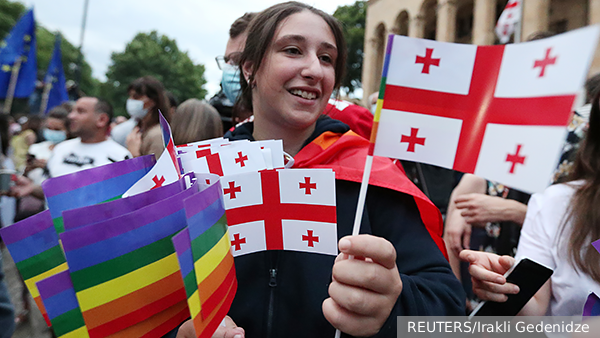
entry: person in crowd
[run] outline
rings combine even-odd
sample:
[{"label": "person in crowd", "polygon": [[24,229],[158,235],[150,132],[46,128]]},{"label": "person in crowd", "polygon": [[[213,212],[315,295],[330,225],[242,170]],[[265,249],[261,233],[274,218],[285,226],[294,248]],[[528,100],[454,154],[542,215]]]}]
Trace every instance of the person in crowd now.
[{"label": "person in crowd", "polygon": [[[346,59],[346,46],[340,26],[335,18],[306,4],[295,2],[287,2],[275,5],[258,14],[249,27],[247,40],[240,62],[243,73],[240,99],[254,114],[254,122],[244,123],[224,136],[232,140],[253,140],[282,139],[285,152],[295,158],[294,168],[333,168],[336,174],[337,221],[340,255],[336,257],[289,251],[263,251],[235,258],[238,287],[229,315],[227,337],[246,334],[250,337],[333,337],[335,327],[348,335],[385,337],[396,336],[396,317],[400,315],[459,315],[464,313],[464,294],[447,261],[421,219],[415,199],[418,191],[389,159],[380,158],[376,161],[372,184],[367,195],[366,210],[362,223],[362,235],[350,236],[359,193],[360,184],[344,174],[345,170],[354,171],[360,179],[369,144],[366,139],[348,132],[350,128],[341,122],[322,115],[333,90],[339,88]],[[191,324],[187,322],[182,328],[181,338]]]},{"label": "person in crowd", "polygon": [[217,64],[222,71],[221,91],[214,96],[209,100],[209,104],[216,108],[221,117],[224,132],[228,130],[234,125],[246,119],[249,115],[245,108],[234,106],[240,91],[240,82],[239,59],[243,50],[247,36],[247,28],[251,21],[256,15],[256,13],[248,12],[239,18],[230,26],[229,35],[224,55],[216,57]]},{"label": "person in crowd", "polygon": [[600,238],[600,214],[596,211],[600,201],[600,114],[600,95],[596,95],[592,102],[588,131],[578,150],[573,170],[568,182],[550,186],[542,193],[534,194],[530,200],[515,258],[488,253],[463,250],[459,257],[470,264],[469,271],[473,279],[473,291],[480,299],[501,302],[506,301],[508,294],[515,294],[519,292],[518,286],[508,283],[503,275],[518,261],[523,258],[528,258],[554,270],[552,277],[534,296],[521,311],[520,315],[580,316],[590,291],[600,294],[600,275],[599,254],[590,243]]},{"label": "person in crowd", "polygon": [[159,110],[166,120],[170,122],[170,107],[164,87],[161,82],[151,76],[144,76],[133,81],[128,88],[129,99],[127,101],[127,112],[134,118],[139,120],[136,127],[128,134],[126,141],[127,147],[134,157],[145,155],[154,154],[158,159],[164,148],[159,120]]},{"label": "person in crowd", "polygon": [[37,116],[28,117],[24,116],[18,119],[21,124],[21,132],[13,136],[11,140],[11,143],[13,151],[12,158],[15,164],[17,170],[22,172],[25,168],[27,157],[27,153],[30,146],[35,143],[39,142],[43,139],[37,135],[41,125],[41,119]]},{"label": "person in crowd", "polygon": [[168,100],[170,106],[169,115],[171,117],[173,117],[177,108],[179,104],[179,102],[173,93],[169,91],[166,91],[167,100]]},{"label": "person in crowd", "polygon": [[178,106],[172,120],[171,127],[174,141],[176,145],[185,144],[219,137],[223,137],[222,124],[218,111],[212,106],[197,99],[188,99]]}]

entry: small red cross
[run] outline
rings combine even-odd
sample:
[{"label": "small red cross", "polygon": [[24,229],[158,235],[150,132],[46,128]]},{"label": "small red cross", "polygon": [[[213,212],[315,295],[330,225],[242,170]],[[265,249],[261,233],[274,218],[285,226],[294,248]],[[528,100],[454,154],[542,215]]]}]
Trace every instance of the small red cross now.
[{"label": "small red cross", "polygon": [[518,1],[516,1],[511,3],[509,2],[505,7],[505,9],[514,8],[516,8],[518,5],[519,4]]},{"label": "small red cross", "polygon": [[162,187],[162,185],[165,181],[165,180],[164,176],[161,176],[160,180],[156,174],[152,179],[152,180],[155,184],[150,190],[160,187]]},{"label": "small red cross", "polygon": [[547,48],[545,58],[542,60],[535,60],[533,68],[541,67],[541,71],[538,77],[543,77],[545,74],[546,67],[550,65],[554,65],[556,62],[557,58],[556,56],[551,58],[550,59],[551,48]]},{"label": "small red cross", "polygon": [[302,235],[302,241],[308,241],[308,246],[310,247],[314,247],[314,242],[319,242],[319,237],[317,236],[313,236],[313,230],[307,230],[307,235]]},{"label": "small red cross", "polygon": [[241,163],[241,167],[245,167],[245,165],[244,161],[248,161],[248,156],[246,155],[242,156],[242,152],[241,151],[237,153],[239,157],[235,159],[235,163]]},{"label": "small red cross", "polygon": [[209,179],[205,179],[206,184],[209,185],[210,185],[210,180]]},{"label": "small red cross", "polygon": [[230,199],[235,199],[236,197],[236,193],[242,191],[240,186],[235,187],[235,181],[232,181],[228,183],[229,185],[229,187],[224,189],[224,194],[230,194]]},{"label": "small red cross", "polygon": [[410,152],[415,152],[415,148],[416,144],[423,145],[424,147],[425,143],[425,138],[421,138],[417,137],[418,132],[419,128],[411,128],[411,136],[403,135],[402,136],[400,143],[404,143],[404,142],[408,143],[408,147],[407,151]]},{"label": "small red cross", "polygon": [[237,251],[241,250],[241,244],[246,244],[246,238],[241,238],[240,240],[240,235],[241,234],[238,233],[234,234],[234,240],[231,242],[232,246],[235,246],[234,250]]},{"label": "small red cross", "polygon": [[507,162],[512,162],[511,168],[509,172],[509,173],[513,174],[515,169],[516,164],[524,164],[525,158],[524,156],[520,156],[519,154],[522,147],[522,145],[518,143],[517,147],[516,152],[515,154],[507,154],[506,161]]},{"label": "small red cross", "polygon": [[310,181],[310,177],[305,177],[305,183],[299,182],[299,189],[305,189],[305,193],[306,195],[310,195],[311,193],[311,189],[316,189],[316,183],[311,183]]},{"label": "small red cross", "polygon": [[431,65],[440,67],[439,66],[440,61],[440,57],[436,59],[432,58],[433,48],[426,48],[426,54],[424,57],[416,55],[416,64],[419,63],[423,64],[422,73],[429,74],[429,69]]}]

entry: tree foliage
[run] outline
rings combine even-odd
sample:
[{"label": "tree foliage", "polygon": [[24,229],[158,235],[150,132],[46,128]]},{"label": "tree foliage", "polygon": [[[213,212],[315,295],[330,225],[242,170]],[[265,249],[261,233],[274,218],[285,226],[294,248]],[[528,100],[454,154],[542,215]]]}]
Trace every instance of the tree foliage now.
[{"label": "tree foliage", "polygon": [[346,75],[342,82],[342,87],[348,94],[353,93],[355,89],[362,87],[361,79],[362,75],[362,67],[364,52],[364,41],[367,1],[357,1],[352,5],[342,6],[338,7],[333,15],[342,23],[344,36],[348,46],[348,55],[346,69]]},{"label": "tree foliage", "polygon": [[111,58],[112,62],[107,72],[107,81],[101,87],[101,94],[112,102],[117,115],[125,115],[125,103],[128,96],[126,91],[127,87],[133,80],[146,75],[152,75],[162,82],[166,89],[171,92],[181,101],[191,98],[204,98],[207,93],[203,87],[206,82],[204,75],[205,69],[203,65],[195,65],[186,52],[180,51],[175,41],[152,30],[149,34],[145,33],[138,33],[131,42],[127,44],[124,53],[112,53]]}]

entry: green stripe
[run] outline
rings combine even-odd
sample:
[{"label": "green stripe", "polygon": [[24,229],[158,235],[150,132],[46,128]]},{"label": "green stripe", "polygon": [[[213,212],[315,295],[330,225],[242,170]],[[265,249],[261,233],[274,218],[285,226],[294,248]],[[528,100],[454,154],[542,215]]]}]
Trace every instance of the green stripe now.
[{"label": "green stripe", "polygon": [[24,280],[26,280],[39,275],[60,265],[66,261],[60,246],[57,245],[37,255],[17,263],[15,263]]},{"label": "green stripe", "polygon": [[59,234],[65,232],[65,229],[63,220],[62,216],[53,219],[53,223],[56,231],[58,235]]},{"label": "green stripe", "polygon": [[193,293],[198,289],[198,286],[196,281],[195,272],[193,269],[183,280],[184,282],[184,287],[186,291],[186,298],[190,298]]},{"label": "green stripe", "polygon": [[52,326],[55,333],[58,338],[63,335],[85,326],[85,323],[81,312],[79,308],[76,308],[58,316],[51,320]]},{"label": "green stripe", "polygon": [[225,213],[216,223],[199,236],[197,238],[193,239],[191,244],[194,261],[195,263],[197,261],[216,245],[226,232],[227,228]]},{"label": "green stripe", "polygon": [[122,195],[121,195],[111,198],[99,203],[100,204],[109,202],[122,198]]},{"label": "green stripe", "polygon": [[379,90],[379,95],[378,99],[382,99],[383,101],[384,97],[386,82],[387,78],[386,77],[382,77]]},{"label": "green stripe", "polygon": [[175,252],[170,235],[158,241],[150,244],[131,252],[115,258],[78,271],[71,272],[71,278],[76,292],[78,292],[124,275],[164,258]]}]

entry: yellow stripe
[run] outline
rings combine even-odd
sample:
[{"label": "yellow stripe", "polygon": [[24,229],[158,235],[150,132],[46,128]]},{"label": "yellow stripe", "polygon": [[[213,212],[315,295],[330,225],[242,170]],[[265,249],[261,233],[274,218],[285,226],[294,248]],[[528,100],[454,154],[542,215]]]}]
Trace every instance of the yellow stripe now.
[{"label": "yellow stripe", "polygon": [[378,99],[377,101],[376,110],[374,116],[374,122],[379,122],[380,118],[380,115],[383,103],[383,99]]},{"label": "yellow stripe", "polygon": [[203,280],[215,269],[225,256],[230,250],[230,244],[228,232],[226,232],[216,245],[212,248],[203,256],[199,260],[194,263],[194,266],[196,274],[197,284],[200,285]]},{"label": "yellow stripe", "polygon": [[179,270],[176,253],[167,256],[167,257],[122,276],[79,292],[77,294],[81,310],[83,312],[107,303],[143,288],[164,278]]},{"label": "yellow stripe", "polygon": [[60,336],[60,338],[89,338],[89,335],[86,327],[85,326]]},{"label": "yellow stripe", "polygon": [[39,292],[36,285],[37,282],[66,270],[69,269],[66,262],[54,268],[43,273],[33,277],[25,281],[25,283],[32,297],[35,298],[39,296]]},{"label": "yellow stripe", "polygon": [[194,318],[199,314],[201,309],[201,305],[198,291],[197,290],[190,296],[192,297],[188,298],[188,303],[190,311],[191,317]]}]

